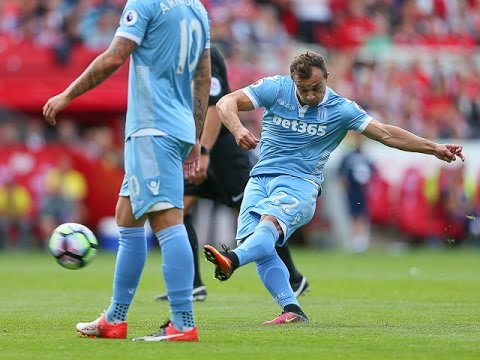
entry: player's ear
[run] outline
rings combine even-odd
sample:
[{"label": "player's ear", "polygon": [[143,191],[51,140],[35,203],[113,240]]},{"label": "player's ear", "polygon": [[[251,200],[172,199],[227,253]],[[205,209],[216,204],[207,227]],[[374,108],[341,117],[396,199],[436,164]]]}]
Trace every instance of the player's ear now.
[{"label": "player's ear", "polygon": [[328,78],[330,74],[328,71],[324,76],[324,79],[327,80],[328,80]]}]

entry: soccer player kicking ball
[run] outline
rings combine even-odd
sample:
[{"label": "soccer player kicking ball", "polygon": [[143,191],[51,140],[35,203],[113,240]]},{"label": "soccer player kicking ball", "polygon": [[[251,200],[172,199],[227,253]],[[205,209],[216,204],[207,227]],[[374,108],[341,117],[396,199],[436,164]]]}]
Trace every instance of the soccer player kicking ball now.
[{"label": "soccer player kicking ball", "polygon": [[76,329],[85,336],[122,339],[127,338],[126,316],[138,286],[145,263],[147,251],[144,223],[148,220],[158,239],[163,257],[163,274],[170,304],[170,318],[156,333],[133,340],[148,341],[198,341],[198,331],[194,321],[192,297],[193,262],[192,254],[183,220],[183,177],[192,178],[197,170],[200,149],[199,140],[207,108],[211,77],[210,62],[210,31],[208,15],[200,1],[166,1],[145,0],[126,2],[119,27],[109,48],[95,59],[84,72],[62,93],[48,100],[43,109],[44,118],[54,126],[56,115],[76,97],[93,88],[105,80],[131,56],[129,76],[128,101],[125,130],[125,175],[116,208],[116,218],[120,234],[113,284],[113,296],[107,311],[92,322],[78,323]]},{"label": "soccer player kicking ball", "polygon": [[[185,182],[184,193],[184,222],[188,235],[193,254],[195,271],[193,283],[193,301],[204,301],[207,296],[207,289],[201,279],[200,269],[198,265],[198,239],[190,211],[200,197],[219,202],[238,211],[243,198],[244,189],[249,179],[251,164],[249,152],[236,146],[234,137],[221,123],[215,106],[219,99],[230,92],[225,62],[223,56],[217,48],[212,46],[211,51],[211,71],[212,77],[210,90],[209,105],[203,131],[200,140],[201,144],[200,167],[198,174],[192,182]],[[276,249],[280,257],[287,267],[290,275],[290,283],[297,297],[302,295],[309,287],[307,279],[296,269],[287,244],[282,247],[277,247]],[[168,293],[163,293],[156,296],[156,300],[163,301],[168,299]]]},{"label": "soccer player kicking ball", "polygon": [[327,86],[328,72],[325,61],[322,56],[312,51],[296,56],[290,64],[290,76],[275,76],[262,79],[247,87],[225,96],[217,103],[220,119],[234,136],[238,145],[244,149],[254,149],[260,141],[240,122],[238,111],[249,111],[260,107],[264,108],[259,160],[252,170],[250,179],[247,185],[238,220],[237,241],[239,246],[233,250],[220,251],[209,245],[203,246],[206,259],[215,265],[215,277],[221,281],[229,279],[238,267],[255,262],[260,279],[275,300],[282,308],[282,314],[264,324],[282,324],[308,321],[288,282],[288,272],[275,251],[275,246],[284,244],[294,231],[312,219],[323,180],[323,169],[331,154],[351,129],[387,146],[406,151],[430,154],[446,162],[455,161],[457,157],[464,161],[462,146],[451,144],[439,144],[417,136],[401,128],[381,123],[370,116],[354,102],[339,95]]}]

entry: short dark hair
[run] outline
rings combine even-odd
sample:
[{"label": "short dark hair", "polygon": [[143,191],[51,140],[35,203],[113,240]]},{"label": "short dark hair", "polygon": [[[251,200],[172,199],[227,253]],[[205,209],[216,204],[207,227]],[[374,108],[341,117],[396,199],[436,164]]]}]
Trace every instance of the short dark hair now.
[{"label": "short dark hair", "polygon": [[306,79],[310,77],[312,73],[312,67],[316,67],[320,69],[324,74],[328,73],[325,60],[320,54],[310,51],[306,51],[308,52],[295,56],[290,65],[290,74],[293,78],[294,73],[301,79]]}]

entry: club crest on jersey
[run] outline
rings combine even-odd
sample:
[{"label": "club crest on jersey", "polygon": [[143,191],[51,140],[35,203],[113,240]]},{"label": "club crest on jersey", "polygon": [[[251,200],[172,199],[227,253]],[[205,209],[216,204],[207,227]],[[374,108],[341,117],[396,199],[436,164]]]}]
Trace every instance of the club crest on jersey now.
[{"label": "club crest on jersey", "polygon": [[318,110],[317,117],[317,121],[320,123],[326,123],[327,119],[327,110],[322,108],[319,108]]},{"label": "club crest on jersey", "polygon": [[306,133],[310,135],[324,136],[326,134],[326,130],[327,126],[325,125],[307,123],[307,122],[299,120],[294,120],[284,119],[277,115],[273,115],[272,122],[276,125],[280,126],[286,129],[290,129],[299,133]]},{"label": "club crest on jersey", "polygon": [[138,19],[138,15],[136,11],[134,10],[130,10],[126,12],[124,16],[124,22],[127,26],[131,26],[135,24],[136,23]]}]

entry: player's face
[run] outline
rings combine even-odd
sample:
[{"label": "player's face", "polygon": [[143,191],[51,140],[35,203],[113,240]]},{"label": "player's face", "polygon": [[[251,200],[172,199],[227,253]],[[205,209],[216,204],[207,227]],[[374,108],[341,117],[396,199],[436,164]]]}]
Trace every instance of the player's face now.
[{"label": "player's face", "polygon": [[297,88],[297,95],[299,99],[302,103],[307,105],[311,107],[316,106],[321,102],[324,96],[327,84],[327,80],[329,73],[324,74],[321,69],[314,67],[312,70],[312,75],[307,79],[301,79],[294,73],[293,78]]}]

